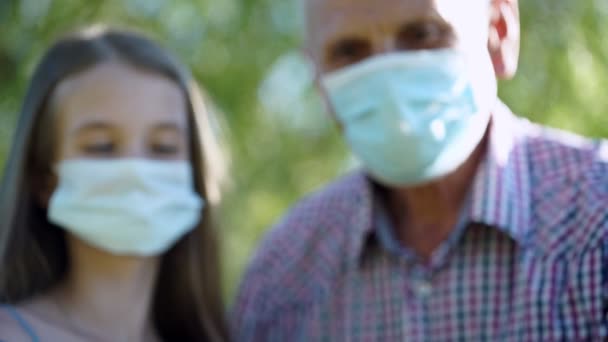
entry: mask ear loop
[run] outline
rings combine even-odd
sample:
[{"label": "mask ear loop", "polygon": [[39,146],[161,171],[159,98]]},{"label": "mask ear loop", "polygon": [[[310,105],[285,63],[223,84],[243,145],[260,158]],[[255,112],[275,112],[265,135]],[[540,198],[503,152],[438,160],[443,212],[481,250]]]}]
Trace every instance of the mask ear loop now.
[{"label": "mask ear loop", "polygon": [[342,122],[338,118],[337,112],[331,103],[330,97],[328,92],[322,81],[323,77],[321,70],[318,65],[314,60],[312,56],[307,52],[304,53],[305,57],[304,59],[308,69],[312,71],[313,75],[313,82],[316,88],[319,93],[321,99],[322,105],[335,123],[338,127],[341,132],[344,128]]}]

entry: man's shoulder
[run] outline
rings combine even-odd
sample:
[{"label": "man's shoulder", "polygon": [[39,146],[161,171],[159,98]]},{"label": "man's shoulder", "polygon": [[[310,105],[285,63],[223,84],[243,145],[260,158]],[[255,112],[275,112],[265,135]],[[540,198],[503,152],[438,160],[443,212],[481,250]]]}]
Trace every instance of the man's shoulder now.
[{"label": "man's shoulder", "polygon": [[600,246],[608,233],[608,170],[608,141],[588,138],[560,130],[527,123],[530,133],[524,140],[528,160],[530,188],[533,211],[533,225],[540,228],[537,232],[537,243],[542,243],[546,249],[564,253],[581,251],[591,246]]},{"label": "man's shoulder", "polygon": [[571,179],[577,179],[593,172],[607,169],[608,162],[605,150],[606,140],[588,138],[577,134],[532,123],[522,120],[527,133],[524,140],[530,163],[531,176],[538,181],[555,181]]},{"label": "man's shoulder", "polygon": [[[338,179],[305,197],[293,206],[281,220],[267,232],[259,248],[258,256],[262,257],[276,253],[288,253],[291,259],[297,260],[311,255],[312,251],[324,248],[326,244],[333,244],[333,247],[348,248],[344,245],[348,235],[345,230],[349,228],[353,216],[366,208],[371,209],[371,199],[368,181],[362,172],[352,172]],[[280,265],[286,265],[282,261]]]},{"label": "man's shoulder", "polygon": [[[353,217],[357,211],[364,210],[366,203],[361,203],[372,199],[367,198],[368,184],[363,173],[355,172],[342,177],[299,201],[264,237],[250,264],[246,281],[257,283],[258,291],[269,294],[260,296],[281,305],[287,305],[309,301],[324,292],[331,283],[332,278],[339,274],[343,267],[350,247],[350,230]],[[268,301],[265,305],[271,305]]]},{"label": "man's shoulder", "polygon": [[529,133],[524,140],[528,160],[529,174],[533,194],[540,196],[545,192],[550,193],[568,191],[575,191],[582,195],[594,196],[605,199],[608,195],[608,140],[587,138],[573,133],[528,123],[531,128],[527,130]]},{"label": "man's shoulder", "polygon": [[[317,234],[317,230],[331,229],[332,227],[343,228],[354,212],[371,205],[371,195],[370,184],[363,172],[355,171],[339,178],[303,198],[291,208],[285,216],[269,232],[268,237],[276,239],[290,239],[305,237],[313,238]],[[331,231],[325,233],[335,233]]]}]

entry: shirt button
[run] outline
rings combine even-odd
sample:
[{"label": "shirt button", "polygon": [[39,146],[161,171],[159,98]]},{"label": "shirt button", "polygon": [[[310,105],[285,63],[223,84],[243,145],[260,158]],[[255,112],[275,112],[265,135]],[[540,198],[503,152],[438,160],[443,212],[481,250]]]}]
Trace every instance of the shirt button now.
[{"label": "shirt button", "polygon": [[428,297],[432,292],[432,285],[427,281],[422,280],[424,281],[417,281],[414,286],[414,290],[416,294],[417,295],[421,297]]}]

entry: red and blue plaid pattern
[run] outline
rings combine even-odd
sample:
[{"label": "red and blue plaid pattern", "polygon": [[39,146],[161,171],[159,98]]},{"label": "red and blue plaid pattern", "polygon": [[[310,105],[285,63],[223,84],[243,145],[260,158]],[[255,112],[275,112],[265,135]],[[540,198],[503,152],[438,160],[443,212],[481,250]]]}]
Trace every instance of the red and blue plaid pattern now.
[{"label": "red and blue plaid pattern", "polygon": [[246,273],[232,313],[233,333],[238,341],[608,341],[608,145],[604,142],[587,140],[568,133],[547,129],[515,117],[503,106],[493,115],[487,154],[476,175],[463,225],[435,252],[430,265],[421,265],[416,260],[389,247],[391,239],[381,239],[374,187],[362,172],[350,174],[300,202],[265,238]]}]

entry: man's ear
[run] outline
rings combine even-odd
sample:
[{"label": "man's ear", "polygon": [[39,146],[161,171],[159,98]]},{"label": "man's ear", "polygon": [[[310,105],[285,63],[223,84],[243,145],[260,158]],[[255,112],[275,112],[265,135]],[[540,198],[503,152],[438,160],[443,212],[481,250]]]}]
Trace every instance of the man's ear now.
[{"label": "man's ear", "polygon": [[518,0],[492,0],[491,7],[491,17],[488,44],[488,48],[494,67],[497,78],[504,79],[510,79],[515,75],[518,65],[520,42],[520,28],[518,4]]}]

